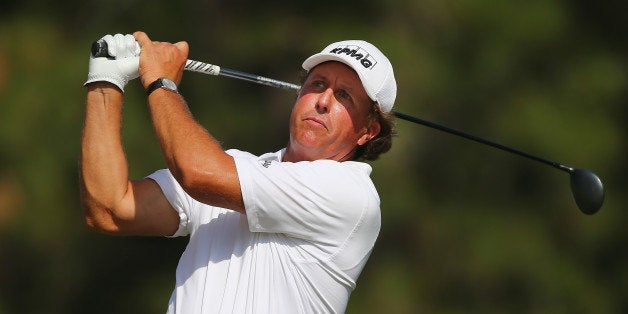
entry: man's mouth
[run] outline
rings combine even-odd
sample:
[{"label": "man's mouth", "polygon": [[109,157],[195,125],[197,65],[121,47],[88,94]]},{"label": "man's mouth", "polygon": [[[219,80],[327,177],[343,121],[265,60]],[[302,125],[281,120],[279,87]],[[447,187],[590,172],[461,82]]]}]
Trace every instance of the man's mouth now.
[{"label": "man's mouth", "polygon": [[314,117],[307,117],[309,118],[305,118],[304,120],[314,124],[317,125],[318,125],[326,129],[327,129],[327,127],[325,123],[321,120]]}]

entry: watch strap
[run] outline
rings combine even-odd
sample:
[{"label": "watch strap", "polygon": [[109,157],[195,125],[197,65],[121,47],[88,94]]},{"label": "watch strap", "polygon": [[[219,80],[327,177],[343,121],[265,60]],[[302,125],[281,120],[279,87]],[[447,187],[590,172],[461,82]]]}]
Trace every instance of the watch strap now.
[{"label": "watch strap", "polygon": [[178,91],[175,83],[171,80],[167,78],[162,77],[157,79],[153,82],[147,87],[146,92],[147,96],[149,95],[156,90],[160,88],[165,88],[176,93],[178,93]]}]

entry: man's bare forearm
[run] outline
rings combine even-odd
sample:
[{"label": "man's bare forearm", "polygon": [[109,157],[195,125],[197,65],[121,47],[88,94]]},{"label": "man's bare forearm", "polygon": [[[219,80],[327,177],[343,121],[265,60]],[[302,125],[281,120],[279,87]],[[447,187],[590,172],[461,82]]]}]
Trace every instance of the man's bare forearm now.
[{"label": "man's bare forearm", "polygon": [[88,226],[97,227],[109,221],[108,211],[115,207],[125,195],[129,186],[128,175],[128,168],[122,145],[121,136],[123,94],[111,84],[98,82],[89,85],[86,102],[85,120],[83,128],[80,163],[81,181],[81,197]]}]

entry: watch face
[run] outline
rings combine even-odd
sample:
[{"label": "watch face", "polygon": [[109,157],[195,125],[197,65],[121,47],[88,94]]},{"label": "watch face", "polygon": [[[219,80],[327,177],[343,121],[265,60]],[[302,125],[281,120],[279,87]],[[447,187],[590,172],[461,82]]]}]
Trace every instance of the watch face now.
[{"label": "watch face", "polygon": [[174,91],[178,90],[176,84],[172,81],[168,79],[162,79],[162,82],[163,86]]},{"label": "watch face", "polygon": [[146,91],[148,96],[149,95],[157,89],[162,88],[163,88],[167,89],[176,93],[178,93],[177,87],[175,83],[169,79],[165,78],[159,78],[152,83],[148,86]]}]

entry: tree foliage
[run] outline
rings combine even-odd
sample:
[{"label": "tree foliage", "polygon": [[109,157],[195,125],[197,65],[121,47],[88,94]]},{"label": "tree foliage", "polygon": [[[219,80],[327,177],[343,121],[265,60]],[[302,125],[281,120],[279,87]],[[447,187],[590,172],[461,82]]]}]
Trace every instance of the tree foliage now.
[{"label": "tree foliage", "polygon": [[[108,33],[146,31],[155,41],[189,41],[191,58],[287,81],[297,81],[301,61],[333,40],[364,38],[380,46],[393,62],[399,89],[395,110],[429,119],[597,173],[605,183],[607,194],[605,206],[595,216],[585,216],[576,209],[565,173],[429,129],[398,121],[399,134],[391,151],[373,164],[373,176],[382,200],[383,230],[350,301],[347,313],[619,313],[628,311],[628,249],[625,208],[627,167],[625,161],[628,107],[628,27],[623,16],[627,6],[619,1],[596,2],[547,0],[515,1],[354,1],[329,4],[293,1],[224,1],[208,2],[76,1],[58,2],[37,0],[0,3],[0,313],[163,313],[174,284],[174,271],[186,239],[114,237],[94,233],[86,229],[79,204],[77,160],[79,152],[89,48],[91,42]],[[280,149],[287,141],[287,120],[295,94],[247,83],[186,72],[180,88],[195,116],[227,148],[240,148],[257,154]],[[132,177],[139,178],[165,166],[151,127],[142,88],[136,80],[127,87],[123,135]]]}]

